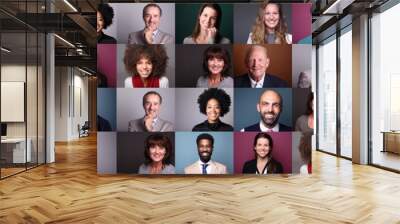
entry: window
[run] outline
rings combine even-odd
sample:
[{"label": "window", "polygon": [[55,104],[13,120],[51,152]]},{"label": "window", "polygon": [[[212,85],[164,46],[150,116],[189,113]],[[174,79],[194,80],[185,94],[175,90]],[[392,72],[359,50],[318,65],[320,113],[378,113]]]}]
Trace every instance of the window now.
[{"label": "window", "polygon": [[318,142],[317,149],[336,154],[336,92],[336,39],[335,35],[330,38],[318,48],[318,88],[317,92],[318,96],[318,122]]}]

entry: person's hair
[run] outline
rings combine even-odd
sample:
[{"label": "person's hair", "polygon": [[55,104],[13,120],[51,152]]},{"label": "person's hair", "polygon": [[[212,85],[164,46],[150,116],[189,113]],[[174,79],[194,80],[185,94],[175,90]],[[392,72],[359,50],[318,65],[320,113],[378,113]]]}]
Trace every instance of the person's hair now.
[{"label": "person's hair", "polygon": [[216,22],[215,27],[217,30],[218,31],[215,38],[215,42],[217,43],[220,41],[221,37],[220,32],[219,34],[222,15],[222,11],[218,3],[204,3],[200,8],[197,15],[196,19],[196,23],[193,31],[191,36],[193,39],[194,40],[197,38],[200,33],[200,27],[199,20],[200,16],[205,8],[208,7],[214,9],[217,13],[217,18]]},{"label": "person's hair", "polygon": [[298,150],[299,150],[302,161],[307,164],[311,163],[311,146],[312,148],[311,139],[311,135],[307,134],[303,134],[300,139]]},{"label": "person's hair", "polygon": [[267,59],[268,57],[268,51],[266,47],[266,46],[258,44],[253,44],[255,45],[249,45],[251,46],[247,48],[245,55],[245,64],[247,67],[249,63],[249,59],[251,54],[256,48],[260,48],[260,47],[264,49],[265,55]]},{"label": "person's hair", "polygon": [[153,7],[154,7],[158,8],[160,13],[160,18],[162,15],[162,10],[160,6],[158,4],[154,3],[150,3],[146,5],[143,9],[142,14],[143,19],[145,15],[148,8]]},{"label": "person's hair", "polygon": [[164,75],[166,70],[167,64],[169,59],[164,46],[162,45],[141,45],[133,44],[131,45],[127,45],[125,52],[124,61],[126,71],[131,74],[136,75],[138,74],[136,67],[137,62],[142,58],[146,58],[151,61],[152,65],[152,69],[151,76],[154,77],[160,77]]},{"label": "person's hair", "polygon": [[205,139],[210,141],[211,143],[212,148],[214,144],[214,140],[213,136],[207,133],[203,133],[199,135],[196,140],[196,144],[199,145],[200,140]]},{"label": "person's hair", "polygon": [[152,163],[153,162],[150,156],[150,148],[155,146],[164,147],[166,151],[166,152],[162,161],[163,166],[171,164],[172,145],[170,139],[166,136],[159,133],[158,134],[154,134],[147,137],[145,141],[145,152],[144,150],[145,162],[143,162],[147,165]]},{"label": "person's hair", "polygon": [[160,100],[160,104],[162,104],[162,97],[158,92],[154,91],[150,91],[148,92],[143,96],[142,100],[142,104],[144,107],[146,99],[149,95],[156,95],[158,96]]},{"label": "person's hair", "polygon": [[199,96],[197,101],[199,105],[200,112],[204,114],[206,114],[206,110],[207,104],[209,100],[213,99],[217,100],[221,109],[220,117],[221,116],[222,117],[227,113],[228,113],[230,109],[231,101],[230,97],[223,89],[213,88],[209,88],[211,89],[207,89]]},{"label": "person's hair", "polygon": [[97,10],[102,16],[104,21],[104,29],[106,29],[110,24],[111,26],[112,22],[114,15],[114,11],[112,7],[109,4],[105,3],[103,4],[99,4]]},{"label": "person's hair", "polygon": [[313,92],[310,92],[308,95],[307,104],[306,115],[310,115],[313,114],[313,109],[311,105],[311,104],[314,98]]},{"label": "person's hair", "polygon": [[[272,137],[268,134],[264,132],[261,132],[257,134],[254,139],[253,146],[254,147],[256,147],[258,139],[263,138],[268,139],[269,145],[269,151],[267,157],[270,158],[272,157],[273,143]],[[256,150],[254,150],[255,154],[255,158],[257,158],[258,155],[257,154]]]},{"label": "person's hair", "polygon": [[210,73],[208,66],[208,60],[215,58],[224,60],[224,67],[221,73],[221,75],[225,77],[229,75],[229,71],[231,67],[231,62],[229,52],[225,49],[218,46],[210,46],[204,51],[203,56],[203,70],[205,71],[205,75],[203,76],[207,77]]},{"label": "person's hair", "polygon": [[275,29],[275,36],[276,34],[275,43],[279,44],[283,43],[287,44],[286,37],[287,32],[288,30],[287,25],[285,21],[281,6],[282,5],[280,5],[276,3],[269,3],[267,0],[266,2],[262,4],[259,8],[257,17],[255,22],[252,28],[252,43],[255,44],[260,44],[265,42],[265,35],[267,31],[266,31],[264,19],[265,9],[269,4],[273,4],[277,5],[279,12],[279,21]]},{"label": "person's hair", "polygon": [[307,81],[310,86],[310,87],[308,87],[309,89],[311,86],[311,82],[310,77],[307,72],[308,71],[304,71],[300,72],[298,77],[297,88],[303,88],[305,87],[302,87],[301,82],[302,77],[304,77],[304,75],[307,79]]}]

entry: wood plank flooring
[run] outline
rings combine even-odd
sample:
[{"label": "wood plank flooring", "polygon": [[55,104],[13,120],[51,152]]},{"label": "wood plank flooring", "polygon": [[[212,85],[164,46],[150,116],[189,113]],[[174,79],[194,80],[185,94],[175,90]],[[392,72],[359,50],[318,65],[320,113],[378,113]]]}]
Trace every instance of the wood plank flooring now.
[{"label": "wood plank flooring", "polygon": [[56,163],[43,166],[0,181],[0,223],[386,223],[400,223],[400,175],[368,166],[353,165],[351,162],[318,152],[313,152],[314,173],[310,176],[291,175],[259,177],[135,177],[127,175],[109,176],[98,176],[96,172],[96,137],[91,137],[67,144],[56,144]]}]

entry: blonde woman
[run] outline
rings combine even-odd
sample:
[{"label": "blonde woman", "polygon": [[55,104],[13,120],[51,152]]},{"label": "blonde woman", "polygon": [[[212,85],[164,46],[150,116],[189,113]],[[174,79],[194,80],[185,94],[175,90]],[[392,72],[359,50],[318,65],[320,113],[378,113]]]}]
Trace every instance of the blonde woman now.
[{"label": "blonde woman", "polygon": [[292,35],[288,33],[288,29],[282,13],[282,9],[280,5],[275,3],[268,3],[268,2],[261,5],[259,9],[257,17],[255,23],[252,28],[252,31],[249,35],[247,42],[249,44],[292,44]]}]

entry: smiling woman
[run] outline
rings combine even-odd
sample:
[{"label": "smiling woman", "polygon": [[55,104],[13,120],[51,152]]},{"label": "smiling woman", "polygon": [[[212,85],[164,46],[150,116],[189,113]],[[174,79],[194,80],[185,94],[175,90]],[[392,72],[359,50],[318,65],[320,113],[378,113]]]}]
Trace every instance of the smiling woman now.
[{"label": "smiling woman", "polygon": [[266,2],[260,6],[256,20],[253,26],[252,31],[249,35],[247,42],[249,44],[261,44],[265,43],[272,44],[292,44],[292,35],[288,33],[288,29],[283,15],[281,5],[274,3],[270,3]]},{"label": "smiling woman", "polygon": [[231,88],[233,87],[233,79],[229,75],[229,71],[231,66],[231,62],[229,54],[227,50],[222,48],[218,46],[210,46],[204,51],[203,60],[203,70],[205,71],[205,75],[201,76],[197,81],[196,87]]},{"label": "smiling woman", "polygon": [[154,87],[167,88],[169,87],[169,83],[168,79],[164,76],[166,70],[168,58],[165,48],[161,45],[127,45],[125,52],[124,60],[125,68],[132,76],[125,79],[125,88],[135,88],[140,87],[145,88]]},{"label": "smiling woman", "polygon": [[271,174],[282,173],[283,169],[281,163],[277,161],[272,157],[273,143],[272,137],[266,133],[259,133],[254,137],[253,149],[255,153],[255,159],[246,162],[243,167],[243,173],[248,174]]},{"label": "smiling woman", "polygon": [[229,95],[225,91],[221,89],[212,88],[207,90],[206,90],[199,96],[198,101],[200,112],[207,116],[207,120],[201,123],[194,126],[192,131],[234,131],[232,126],[221,121],[219,117],[222,117],[229,112],[229,108],[231,104],[231,99]]},{"label": "smiling woman", "polygon": [[175,174],[175,168],[171,163],[171,159],[172,145],[168,137],[164,135],[160,134],[155,134],[147,137],[145,141],[145,149],[144,153],[145,157],[145,162],[139,168],[138,174]]},{"label": "smiling woman", "polygon": [[230,40],[220,35],[220,27],[222,15],[222,11],[220,6],[215,3],[204,3],[200,8],[198,12],[196,23],[195,27],[191,36],[186,37],[183,41],[184,44],[230,44]]}]

